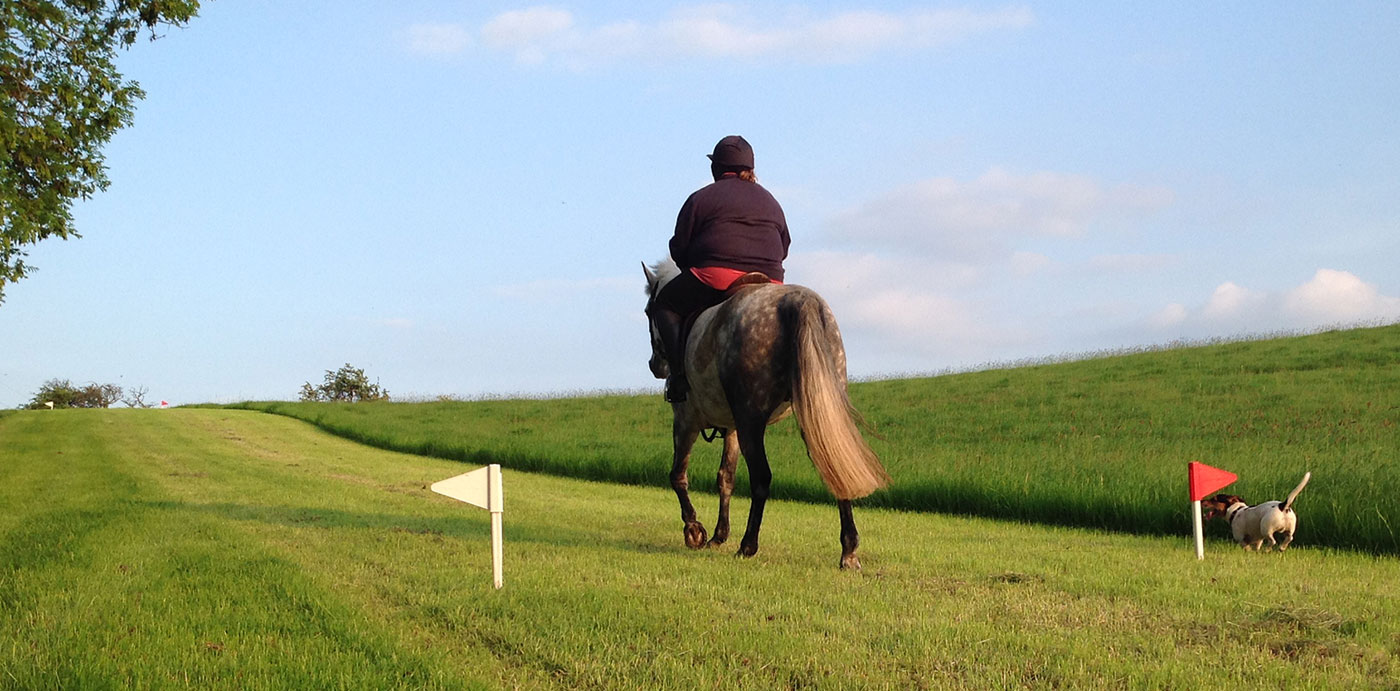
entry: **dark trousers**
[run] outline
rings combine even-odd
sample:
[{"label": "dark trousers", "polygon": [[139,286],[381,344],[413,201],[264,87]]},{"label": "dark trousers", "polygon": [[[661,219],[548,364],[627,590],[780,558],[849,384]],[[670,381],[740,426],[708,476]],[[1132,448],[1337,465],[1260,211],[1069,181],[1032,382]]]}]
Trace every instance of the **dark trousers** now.
[{"label": "dark trousers", "polygon": [[703,283],[692,272],[683,270],[679,275],[665,286],[657,298],[656,305],[681,315],[683,319],[693,314],[724,301],[725,293]]},{"label": "dark trousers", "polygon": [[668,283],[657,297],[654,307],[653,317],[665,348],[670,374],[667,390],[668,399],[674,401],[684,400],[688,389],[684,368],[684,346],[686,326],[691,316],[723,301],[726,293],[705,284],[688,271],[683,270],[679,276]]}]

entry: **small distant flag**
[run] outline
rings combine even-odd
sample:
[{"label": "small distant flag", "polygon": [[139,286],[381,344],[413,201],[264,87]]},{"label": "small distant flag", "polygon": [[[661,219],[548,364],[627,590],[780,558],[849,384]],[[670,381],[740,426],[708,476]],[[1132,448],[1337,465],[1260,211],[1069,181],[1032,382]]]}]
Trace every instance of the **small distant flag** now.
[{"label": "small distant flag", "polygon": [[160,408],[164,409],[169,407],[169,405],[167,401],[163,400],[160,403]]},{"label": "small distant flag", "polygon": [[56,404],[52,401],[46,401],[45,404],[50,410],[54,409],[55,405]]},{"label": "small distant flag", "polygon": [[1189,493],[1192,504],[1192,511],[1196,553],[1198,560],[1203,559],[1203,531],[1201,507],[1201,500],[1212,493],[1236,481],[1238,476],[1232,472],[1212,467],[1202,463],[1193,461],[1188,463],[1188,481]]}]

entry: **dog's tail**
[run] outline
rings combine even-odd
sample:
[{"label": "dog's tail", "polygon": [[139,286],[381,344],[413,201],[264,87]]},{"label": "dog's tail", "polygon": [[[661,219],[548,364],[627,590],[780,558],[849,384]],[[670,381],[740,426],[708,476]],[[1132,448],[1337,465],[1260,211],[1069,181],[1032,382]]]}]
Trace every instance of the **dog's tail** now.
[{"label": "dog's tail", "polygon": [[1306,471],[1300,482],[1288,496],[1287,499],[1280,509],[1285,512],[1289,511],[1297,496],[1304,488],[1310,479],[1311,473]]}]

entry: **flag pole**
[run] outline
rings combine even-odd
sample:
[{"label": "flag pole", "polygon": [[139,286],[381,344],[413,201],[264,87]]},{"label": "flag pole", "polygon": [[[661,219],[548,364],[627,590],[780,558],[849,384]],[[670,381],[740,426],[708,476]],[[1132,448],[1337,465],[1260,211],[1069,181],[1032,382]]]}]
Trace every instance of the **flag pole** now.
[{"label": "flag pole", "polygon": [[494,588],[499,589],[503,587],[503,548],[502,527],[503,499],[501,467],[497,464],[490,464],[488,479],[488,506],[491,516],[491,532]]},{"label": "flag pole", "polygon": [[1211,493],[1232,483],[1238,479],[1236,473],[1212,467],[1192,460],[1188,465],[1188,488],[1192,506],[1193,528],[1196,552],[1198,560],[1204,560],[1203,539],[1202,499]]},{"label": "flag pole", "polygon": [[503,551],[502,518],[504,507],[502,475],[500,464],[491,464],[482,468],[434,483],[430,487],[431,491],[489,510],[491,517],[491,543],[493,582],[496,589],[503,588]]},{"label": "flag pole", "polygon": [[1194,529],[1195,545],[1196,555],[1198,560],[1204,560],[1203,543],[1203,529],[1201,509],[1201,500],[1196,500],[1192,502],[1192,510]]}]

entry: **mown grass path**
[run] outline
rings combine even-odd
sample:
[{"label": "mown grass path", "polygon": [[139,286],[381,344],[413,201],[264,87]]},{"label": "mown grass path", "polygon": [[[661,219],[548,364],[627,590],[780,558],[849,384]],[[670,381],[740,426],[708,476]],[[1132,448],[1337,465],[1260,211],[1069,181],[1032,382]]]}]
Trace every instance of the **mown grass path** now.
[{"label": "mown grass path", "polygon": [[[882,510],[859,510],[865,572],[839,572],[835,507],[785,502],[770,503],[760,555],[737,561],[730,549],[690,552],[682,547],[675,499],[668,489],[629,487],[506,471],[506,588],[491,589],[487,514],[427,492],[427,483],[468,470],[459,463],[370,449],[285,418],[240,410],[127,411],[10,412],[0,420],[0,688],[980,688],[1035,687],[1184,688],[1204,687],[1395,688],[1400,669],[1400,561],[1302,546],[1283,555],[1245,554],[1218,540],[1198,563],[1186,538],[1138,537]],[[701,512],[712,517],[713,500],[701,498]]]}]

